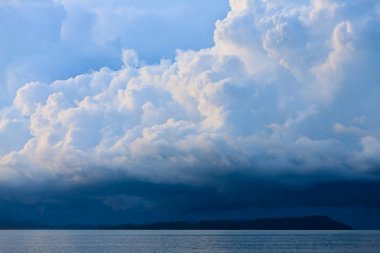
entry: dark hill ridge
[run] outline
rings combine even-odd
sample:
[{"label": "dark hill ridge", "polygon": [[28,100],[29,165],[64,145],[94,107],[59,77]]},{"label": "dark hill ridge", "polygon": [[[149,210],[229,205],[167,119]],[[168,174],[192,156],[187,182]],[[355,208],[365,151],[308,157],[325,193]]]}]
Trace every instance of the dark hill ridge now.
[{"label": "dark hill ridge", "polygon": [[259,219],[244,221],[222,220],[210,220],[194,222],[168,222],[149,224],[140,225],[126,224],[114,226],[109,226],[99,227],[99,229],[110,229],[131,230],[136,229],[159,230],[167,229],[170,230],[241,230],[352,230],[352,227],[336,221],[326,216],[315,215],[315,216],[296,217],[278,218]]},{"label": "dark hill ridge", "polygon": [[164,222],[138,225],[134,224],[110,225],[90,225],[72,224],[58,227],[35,223],[0,223],[0,229],[49,229],[72,230],[83,230],[87,229],[102,230],[352,230],[352,227],[336,221],[326,216],[314,215],[315,216],[295,217],[258,219],[245,221],[223,220],[209,220],[193,222]]},{"label": "dark hill ridge", "polygon": [[295,230],[352,230],[352,227],[334,220],[329,217],[325,216],[307,216],[303,217],[292,217],[276,219],[260,219],[246,222],[247,226],[251,229],[259,229],[288,230],[290,229]]}]

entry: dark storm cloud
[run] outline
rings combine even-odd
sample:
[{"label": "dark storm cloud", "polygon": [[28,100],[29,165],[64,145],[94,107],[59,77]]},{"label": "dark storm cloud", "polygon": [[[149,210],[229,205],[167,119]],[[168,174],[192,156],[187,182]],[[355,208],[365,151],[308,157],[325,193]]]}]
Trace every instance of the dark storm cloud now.
[{"label": "dark storm cloud", "polygon": [[[155,183],[131,179],[123,179],[110,181],[59,189],[51,186],[33,192],[26,190],[13,191],[9,189],[2,189],[1,200],[1,212],[3,217],[12,217],[19,220],[34,220],[56,224],[62,224],[74,222],[81,223],[107,223],[146,222],[166,220],[180,220],[190,217],[196,219],[209,213],[208,218],[212,218],[212,213],[235,213],[238,217],[239,213],[245,212],[245,217],[249,217],[245,210],[266,209],[280,209],[319,210],[323,208],[335,208],[349,210],[356,207],[380,209],[380,181],[366,180],[342,180],[320,177],[317,181],[309,176],[300,176],[288,175],[292,182],[286,184],[287,176],[269,178],[236,173],[234,174],[216,175],[206,180],[207,183],[195,185],[186,184]],[[255,217],[256,213],[252,213],[251,217]]]}]

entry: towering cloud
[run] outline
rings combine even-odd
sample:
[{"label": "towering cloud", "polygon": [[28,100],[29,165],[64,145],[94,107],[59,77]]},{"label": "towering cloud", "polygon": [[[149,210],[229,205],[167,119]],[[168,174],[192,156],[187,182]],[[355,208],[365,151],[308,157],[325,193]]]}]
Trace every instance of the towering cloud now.
[{"label": "towering cloud", "polygon": [[210,0],[206,2],[199,0],[195,0],[190,4],[185,1],[151,0],[130,0],[126,1],[112,0],[106,2],[100,1],[40,0],[1,0],[0,5],[0,78],[0,107],[10,103],[16,91],[26,83],[37,80],[42,82],[49,83],[58,79],[65,79],[86,72],[91,69],[99,69],[104,66],[114,69],[120,68],[121,61],[120,56],[122,48],[133,48],[145,62],[156,63],[162,58],[174,58],[176,48],[187,49],[197,49],[212,46],[212,36],[215,20],[224,16],[228,9],[227,1]]},{"label": "towering cloud", "polygon": [[300,1],[290,4],[284,1],[263,1],[231,0],[231,9],[226,18],[216,23],[214,47],[198,51],[178,51],[174,61],[164,60],[155,65],[143,65],[134,51],[124,50],[122,55],[123,67],[115,71],[107,68],[46,84],[38,81],[26,84],[18,90],[12,105],[3,109],[1,115],[1,165],[3,181],[28,179],[37,181],[62,177],[69,181],[87,180],[114,171],[153,180],[193,180],[204,170],[234,170],[239,169],[276,172],[286,170],[306,171],[323,169],[337,170],[341,173],[372,173],[377,171],[379,164],[379,118],[377,114],[379,87],[378,60],[380,19],[377,1],[354,2],[350,1]]}]

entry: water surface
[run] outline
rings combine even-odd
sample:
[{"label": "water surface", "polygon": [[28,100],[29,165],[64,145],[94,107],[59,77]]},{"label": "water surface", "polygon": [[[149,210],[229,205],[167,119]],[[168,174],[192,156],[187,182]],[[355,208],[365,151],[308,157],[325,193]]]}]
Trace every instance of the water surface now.
[{"label": "water surface", "polygon": [[380,253],[380,231],[167,231],[57,231],[41,230],[39,231],[0,231],[0,253],[82,253],[89,252],[93,253],[150,252],[167,253],[176,252],[239,252],[270,253],[274,252],[293,253],[302,252],[309,253]]}]

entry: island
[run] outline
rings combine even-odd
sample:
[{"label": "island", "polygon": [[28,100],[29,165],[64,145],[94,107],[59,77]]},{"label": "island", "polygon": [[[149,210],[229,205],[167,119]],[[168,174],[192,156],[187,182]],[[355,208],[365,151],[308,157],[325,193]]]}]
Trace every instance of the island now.
[{"label": "island", "polygon": [[352,230],[352,227],[334,220],[328,216],[316,215],[309,215],[311,216],[297,217],[273,218],[269,218],[250,220],[209,220],[185,222],[186,221],[162,222],[147,224],[132,224],[110,225],[107,224],[95,225],[71,224],[62,226],[53,226],[44,224],[29,222],[20,223],[0,222],[0,229],[4,230],[7,229],[36,229],[77,230]]}]

